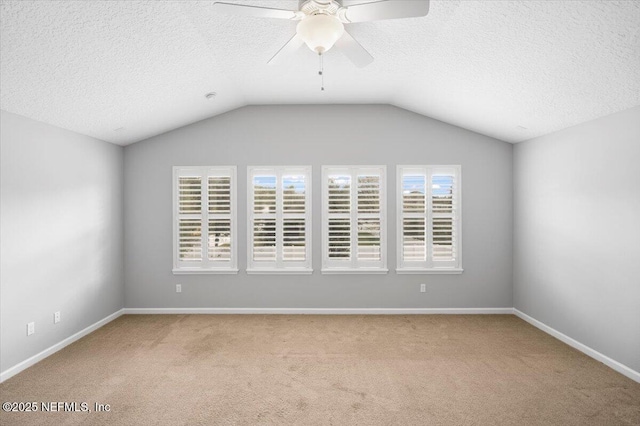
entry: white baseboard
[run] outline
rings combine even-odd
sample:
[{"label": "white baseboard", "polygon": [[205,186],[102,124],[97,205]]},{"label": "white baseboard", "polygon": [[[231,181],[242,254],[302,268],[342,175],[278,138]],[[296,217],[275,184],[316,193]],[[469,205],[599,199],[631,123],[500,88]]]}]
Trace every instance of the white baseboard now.
[{"label": "white baseboard", "polygon": [[51,355],[94,331],[124,314],[124,309],[121,309],[102,319],[80,331],[33,356],[0,373],[0,383],[19,373],[47,357]]},{"label": "white baseboard", "polygon": [[601,362],[614,370],[639,383],[640,383],[640,373],[621,363],[612,359],[601,353],[587,346],[564,334],[545,324],[514,308],[512,313],[534,326],[587,355]]},{"label": "white baseboard", "polygon": [[329,315],[397,315],[420,314],[513,314],[513,308],[124,308],[124,314],[286,314]]}]

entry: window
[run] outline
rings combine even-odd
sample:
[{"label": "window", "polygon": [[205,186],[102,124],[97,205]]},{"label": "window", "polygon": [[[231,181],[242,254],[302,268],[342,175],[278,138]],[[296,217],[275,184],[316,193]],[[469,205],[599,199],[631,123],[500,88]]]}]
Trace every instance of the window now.
[{"label": "window", "polygon": [[460,218],[461,204],[460,197],[461,179],[460,166],[397,166],[398,204],[398,242],[397,246],[398,254],[397,273],[462,273],[460,250],[461,232]]},{"label": "window", "polygon": [[174,259],[173,272],[177,274],[200,273],[237,273],[236,206],[236,166],[227,167],[173,167],[174,191]]},{"label": "window", "polygon": [[351,167],[347,166],[324,166],[322,171],[323,191],[323,273],[386,273],[386,197],[385,192],[386,166]]},{"label": "window", "polygon": [[311,167],[270,167],[249,167],[248,172],[249,191],[248,196],[249,241],[248,246],[248,273],[299,273],[308,274],[312,273],[311,264]]}]

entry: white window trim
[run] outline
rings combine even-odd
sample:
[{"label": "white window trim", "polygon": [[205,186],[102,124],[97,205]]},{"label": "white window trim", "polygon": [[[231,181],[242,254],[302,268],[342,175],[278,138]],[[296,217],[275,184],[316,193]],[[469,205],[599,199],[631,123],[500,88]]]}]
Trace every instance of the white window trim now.
[{"label": "white window trim", "polygon": [[421,268],[397,268],[395,272],[399,275],[428,275],[430,274],[435,275],[453,275],[462,274],[464,270],[461,268]]},{"label": "white window trim", "polygon": [[[247,166],[247,274],[252,275],[308,275],[313,273],[312,264],[312,166]],[[282,194],[281,184],[283,175],[290,174],[304,174],[306,178],[305,187],[305,245],[306,253],[304,262],[285,262],[279,259],[272,263],[264,262],[257,262],[253,260],[253,220],[254,216],[253,201],[253,178],[256,171],[265,171],[275,173],[276,177],[276,227],[278,227],[278,222],[282,222],[284,216],[281,210]],[[281,251],[279,248],[282,244],[282,237],[276,230],[276,256],[278,257]]]},{"label": "white window trim", "polygon": [[248,268],[246,271],[248,275],[310,275],[313,273],[313,269],[309,268],[288,267],[279,269],[271,268]]},{"label": "white window trim", "polygon": [[174,268],[172,271],[174,275],[203,275],[210,274],[229,275],[233,275],[238,274],[239,270],[238,268],[226,268],[219,267],[215,268],[208,269],[198,268]]},{"label": "white window trim", "polygon": [[[397,165],[396,170],[396,236],[397,266],[396,273],[400,275],[419,274],[447,274],[451,275],[463,273],[462,262],[462,222],[461,218],[462,206],[462,177],[460,165]],[[450,169],[455,171],[457,183],[457,192],[454,198],[454,202],[456,237],[456,252],[457,254],[455,262],[452,266],[434,266],[429,258],[428,259],[425,266],[408,266],[403,259],[403,233],[402,229],[403,221],[403,215],[402,213],[403,201],[402,178],[404,169],[424,169],[427,177],[426,188],[427,193],[426,196],[428,201],[430,198],[432,184],[430,178],[434,172],[443,169]],[[428,224],[430,220],[431,214],[429,210],[429,204],[427,204],[427,245],[430,246],[431,236],[431,232]]]},{"label": "white window trim", "polygon": [[[173,263],[172,274],[177,275],[206,274],[237,274],[237,248],[238,244],[237,223],[237,166],[174,166],[172,171],[173,187],[172,201],[173,205]],[[180,265],[178,250],[178,178],[187,174],[202,177],[202,236],[203,256],[201,267]],[[221,265],[208,260],[207,252],[208,248],[207,238],[209,213],[208,206],[208,177],[228,172],[230,177],[231,205],[230,219],[231,223],[231,244],[230,261]]]},{"label": "white window trim", "polygon": [[[387,186],[386,165],[347,165],[345,166],[322,166],[322,265],[321,274],[388,274],[387,261]],[[380,173],[380,251],[381,255],[380,266],[357,266],[357,258],[353,252],[348,266],[346,261],[342,262],[328,260],[328,227],[329,223],[328,202],[328,174],[341,173],[350,174],[352,181],[352,196],[351,223],[357,220],[357,178],[358,173],[367,173]],[[357,228],[355,233],[352,232],[352,246],[357,243]],[[344,263],[343,266],[337,263]]]},{"label": "white window trim", "polygon": [[377,275],[383,275],[388,274],[388,268],[369,268],[365,267],[359,268],[340,268],[335,267],[331,268],[323,268],[321,272],[326,275],[356,275],[360,274]]}]

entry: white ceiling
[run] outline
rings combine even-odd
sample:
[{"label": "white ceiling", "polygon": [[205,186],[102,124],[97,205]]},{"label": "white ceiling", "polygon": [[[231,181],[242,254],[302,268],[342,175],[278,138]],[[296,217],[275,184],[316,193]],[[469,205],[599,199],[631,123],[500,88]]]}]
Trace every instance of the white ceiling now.
[{"label": "white ceiling", "polygon": [[[376,58],[373,64],[359,70],[335,49],[325,54],[325,92],[319,91],[318,58],[304,46],[286,65],[270,66],[265,63],[294,33],[296,22],[215,14],[210,1],[1,1],[0,109],[115,143],[124,145],[249,104],[388,103],[509,142],[526,140],[640,104],[640,1],[433,1],[428,17],[347,25],[347,29]],[[297,10],[297,0],[235,2]],[[219,93],[215,100],[204,99],[210,90]]]}]

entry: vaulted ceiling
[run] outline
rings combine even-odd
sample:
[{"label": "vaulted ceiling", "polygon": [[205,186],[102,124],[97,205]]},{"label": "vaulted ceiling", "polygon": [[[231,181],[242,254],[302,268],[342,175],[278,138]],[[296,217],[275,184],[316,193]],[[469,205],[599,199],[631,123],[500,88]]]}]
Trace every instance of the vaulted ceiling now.
[{"label": "vaulted ceiling", "polygon": [[[640,105],[640,2],[636,1],[433,1],[427,17],[350,24],[348,30],[376,59],[366,68],[356,68],[336,49],[327,52],[324,61],[326,91],[320,91],[317,56],[304,46],[285,64],[267,65],[269,59],[295,32],[296,21],[216,14],[210,1],[2,1],[0,19],[0,105],[1,109],[121,145],[126,145],[249,104],[391,104],[509,142],[517,142]],[[297,10],[297,0],[275,1],[234,1],[238,3]],[[218,93],[212,100],[204,97],[209,91]]]}]

